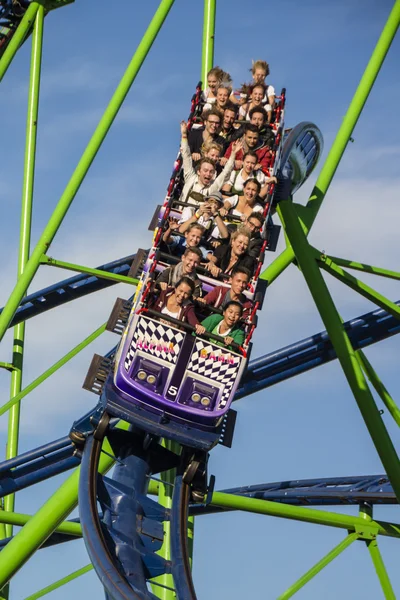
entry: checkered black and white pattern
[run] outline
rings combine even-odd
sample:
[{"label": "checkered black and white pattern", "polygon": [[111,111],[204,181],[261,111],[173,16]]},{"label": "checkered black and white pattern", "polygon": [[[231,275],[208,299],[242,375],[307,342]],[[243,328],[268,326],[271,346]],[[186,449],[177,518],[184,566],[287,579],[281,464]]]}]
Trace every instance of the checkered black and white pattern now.
[{"label": "checkered black and white pattern", "polygon": [[[208,344],[197,338],[188,366],[188,370],[206,377],[223,385],[223,393],[217,408],[220,409],[224,408],[228,401],[239,370],[241,362],[241,358],[228,352],[227,350],[214,345]],[[222,356],[225,358],[230,354],[231,362],[223,362],[218,359]],[[213,355],[213,359],[209,357]]]},{"label": "checkered black and white pattern", "polygon": [[[136,350],[139,349],[143,352],[165,360],[173,364],[177,362],[179,354],[184,338],[184,333],[158,322],[146,318],[140,317],[136,325],[131,344],[126,355],[124,365],[127,372],[132,363]],[[158,344],[170,347],[171,349],[170,353],[156,348]],[[142,343],[146,343],[148,347],[144,348]],[[149,347],[149,344],[154,345],[154,347]]]}]

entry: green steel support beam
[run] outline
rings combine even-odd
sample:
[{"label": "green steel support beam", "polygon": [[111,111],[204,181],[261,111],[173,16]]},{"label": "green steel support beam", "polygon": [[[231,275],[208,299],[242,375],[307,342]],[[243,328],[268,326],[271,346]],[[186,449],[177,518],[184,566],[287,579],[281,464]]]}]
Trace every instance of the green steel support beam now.
[{"label": "green steel support beam", "polygon": [[59,580],[24,599],[27,600],[36,600],[44,596],[68,583],[73,580],[91,571],[93,567],[90,563],[84,567],[71,573],[71,574]]},{"label": "green steel support beam", "polygon": [[[267,515],[282,518],[343,529],[347,530],[351,533],[355,533],[357,528],[357,534],[361,537],[363,529],[366,526],[364,518],[320,510],[282,504],[277,502],[268,501],[220,492],[214,492],[212,496],[211,505],[233,510],[238,510]],[[396,524],[384,522],[377,520],[373,520],[367,525],[374,528],[377,534],[392,537],[400,538],[400,524]]]},{"label": "green steel support beam", "polygon": [[386,600],[396,600],[396,596],[393,589],[378,546],[377,539],[369,540],[366,543],[374,565],[377,574]]},{"label": "green steel support beam", "polygon": [[[68,516],[77,505],[78,501],[78,489],[80,468],[78,468],[58,489],[38,511],[14,537],[0,553],[0,590],[11,579],[33,554]],[[114,462],[112,449],[107,440],[103,444],[104,450],[109,454],[102,454],[99,466],[99,472],[106,473],[112,466]],[[127,430],[129,426],[126,422],[120,422],[119,428]]]},{"label": "green steel support beam", "polygon": [[40,6],[37,2],[32,2],[29,6],[21,21],[6,48],[0,60],[0,82],[1,82],[12,61],[21,45],[29,33],[32,27],[38,10]]},{"label": "green steel support beam", "polygon": [[162,0],[124,75],[119,84],[72,176],[37,244],[27,264],[23,274],[18,281],[0,316],[0,340],[2,339],[14,315],[40,264],[42,257],[48,250],[90,167],[125,99],[153,43],[165,20],[175,0]]},{"label": "green steel support beam", "polygon": [[350,274],[337,265],[329,258],[320,254],[317,261],[321,268],[334,277],[364,297],[385,310],[396,318],[400,320],[400,307],[380,294],[375,290]]},{"label": "green steel support beam", "polygon": [[316,263],[313,250],[309,245],[292,203],[288,201],[284,201],[278,204],[278,210],[284,227],[295,253],[296,258],[324,324],[343,370],[357,403],[373,442],[392,485],[396,497],[400,502],[400,462],[390,437],[387,431],[351,344],[325,282]]},{"label": "green steel support beam", "polygon": [[319,561],[296,582],[286,590],[283,594],[279,596],[277,600],[288,600],[325,567],[331,562],[349,546],[358,539],[358,533],[352,533],[347,536],[324,557]]},{"label": "green steel support beam", "polygon": [[81,273],[85,273],[104,279],[127,284],[136,285],[139,281],[138,279],[116,274],[101,270],[62,261],[47,256],[43,256],[40,261],[41,264],[52,266],[64,269]]},{"label": "green steel support beam", "polygon": [[355,270],[361,271],[366,273],[373,274],[384,277],[393,279],[400,280],[400,273],[382,268],[340,258],[329,255],[327,258],[334,262],[337,265],[346,267]]},{"label": "green steel support beam", "polygon": [[3,405],[0,409],[0,416],[9,410],[14,404],[19,403],[22,399],[63,366],[104,332],[106,324],[105,323],[96,330],[64,356],[55,363],[48,369],[27,386],[18,394]]},{"label": "green steel support beam", "polygon": [[214,57],[215,18],[216,14],[216,0],[204,0],[204,13],[203,32],[202,55],[201,79],[203,83],[203,89],[207,88],[207,73],[213,67]]},{"label": "green steel support beam", "polygon": [[[301,215],[307,235],[313,224],[333,178],[351,136],[377,77],[384,60],[398,29],[400,22],[400,0],[396,0],[362,77],[322,168],[308,201],[307,207],[304,207]],[[291,263],[295,257],[292,247],[288,246],[264,271],[261,276],[271,284]]]},{"label": "green steel support beam", "polygon": [[383,383],[378,376],[362,350],[357,350],[356,354],[362,369],[390,413],[399,427],[400,425],[400,410]]},{"label": "green steel support beam", "polygon": [[16,368],[13,364],[4,362],[0,362],[0,368],[2,368],[6,370],[11,371],[15,370]]},{"label": "green steel support beam", "polygon": [[[174,591],[175,586],[173,578],[171,574],[165,574],[151,580],[153,594],[162,600],[176,600],[176,595]],[[172,505],[173,487],[176,471],[176,469],[172,469],[162,473],[161,478],[162,482],[159,483],[158,500],[159,504],[167,509],[171,509]],[[171,560],[170,545],[170,521],[165,521],[163,525],[164,529],[164,539],[163,544],[158,554],[166,560]],[[167,449],[180,454],[180,446],[175,442],[164,439],[163,444]]]},{"label": "green steel support beam", "polygon": [[[28,523],[32,519],[32,515],[21,513],[15,513],[4,512],[0,511],[0,522],[17,526],[22,527]],[[65,521],[58,526],[53,532],[76,536],[78,538],[82,537],[82,532],[80,523],[69,522]]]},{"label": "green steel support beam", "polygon": [[[43,37],[44,11],[43,6],[39,5],[33,27],[28,103],[24,168],[20,230],[20,241],[18,263],[18,278],[21,277],[29,257],[30,246],[34,183],[36,151],[37,126],[39,110],[39,100]],[[14,326],[13,357],[14,369],[11,374],[10,398],[14,398],[22,389],[23,361],[25,338],[25,322]],[[15,403],[10,410],[8,425],[8,435],[6,455],[7,460],[18,455],[20,414],[20,403]],[[4,499],[4,510],[12,512],[15,508],[15,495],[11,494]],[[11,538],[13,531],[12,526],[8,525],[6,529],[6,536]]]}]

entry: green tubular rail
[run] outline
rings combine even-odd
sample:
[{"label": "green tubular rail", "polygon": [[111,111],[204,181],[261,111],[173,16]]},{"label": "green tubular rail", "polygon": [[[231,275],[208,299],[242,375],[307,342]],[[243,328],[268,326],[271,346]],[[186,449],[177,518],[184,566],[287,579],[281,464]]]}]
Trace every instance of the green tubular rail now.
[{"label": "green tubular rail", "polygon": [[[300,208],[301,212],[300,216],[306,235],[308,235],[331,183],[364,106],[400,24],[400,0],[396,0],[386,23],[347,111],[313,189],[306,206]],[[260,276],[271,284],[290,264],[294,258],[293,250],[289,245],[267,268]]]}]

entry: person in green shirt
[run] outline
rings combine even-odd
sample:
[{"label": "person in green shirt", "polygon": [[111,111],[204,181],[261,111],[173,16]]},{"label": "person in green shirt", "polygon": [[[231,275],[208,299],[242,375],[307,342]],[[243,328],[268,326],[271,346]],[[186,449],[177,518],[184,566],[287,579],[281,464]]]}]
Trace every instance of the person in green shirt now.
[{"label": "person in green shirt", "polygon": [[[196,333],[200,335],[206,331],[224,338],[224,345],[229,347],[233,342],[239,345],[242,345],[245,339],[245,332],[239,327],[238,323],[243,313],[243,307],[238,301],[229,301],[223,309],[223,314],[214,314],[207,317],[203,320],[201,324],[196,325]],[[223,345],[222,342],[211,340],[214,344]]]}]

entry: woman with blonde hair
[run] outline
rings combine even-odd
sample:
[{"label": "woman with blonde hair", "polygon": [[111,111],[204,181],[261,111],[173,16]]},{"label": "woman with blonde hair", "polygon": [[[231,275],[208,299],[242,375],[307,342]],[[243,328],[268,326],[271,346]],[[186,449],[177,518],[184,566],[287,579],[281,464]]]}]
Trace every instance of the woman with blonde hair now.
[{"label": "woman with blonde hair", "polygon": [[215,66],[208,72],[207,77],[207,88],[204,89],[202,94],[204,102],[211,105],[215,103],[217,98],[217,89],[220,84],[230,85],[232,81],[230,74],[222,70],[219,66]]}]

